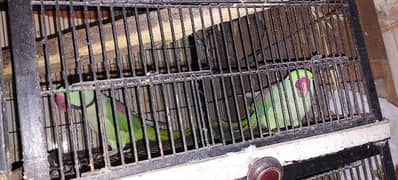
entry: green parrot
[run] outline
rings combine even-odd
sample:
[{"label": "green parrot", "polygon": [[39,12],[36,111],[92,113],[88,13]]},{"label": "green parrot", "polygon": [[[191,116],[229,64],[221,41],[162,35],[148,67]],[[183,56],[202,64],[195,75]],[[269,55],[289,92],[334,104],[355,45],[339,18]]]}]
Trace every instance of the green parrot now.
[{"label": "green parrot", "polygon": [[[82,110],[81,101],[81,94],[85,93],[84,94],[88,125],[92,131],[93,131],[97,134],[99,133],[98,129],[97,110],[97,103],[95,103],[95,94],[93,90],[83,90],[82,93],[77,91],[69,93],[69,99],[71,107],[75,109]],[[111,145],[112,151],[117,150],[117,139],[115,125],[113,119],[113,115],[111,98],[101,93],[99,95],[101,99],[102,103],[102,108],[103,114],[105,121],[105,130],[107,138],[107,142],[110,147]],[[120,133],[121,142],[123,147],[131,141],[130,136],[128,122],[125,105],[122,102],[115,100],[115,110],[117,113],[117,117]],[[132,126],[135,140],[141,140],[144,138],[143,129],[143,125],[140,117],[136,113],[131,113],[132,121]],[[145,120],[147,135],[149,141],[157,141],[156,128],[155,130],[154,122],[149,120]],[[65,93],[57,93],[55,96],[55,101],[57,105],[60,110],[65,111],[67,107],[66,102]],[[161,141],[169,140],[169,131],[165,129],[159,129],[160,137]],[[173,138],[176,139],[180,138],[180,131],[173,131]],[[186,130],[185,133],[186,136],[190,134],[191,130]],[[62,87],[58,89],[64,89]]]},{"label": "green parrot", "polygon": [[[270,92],[268,87],[263,89],[263,96],[259,91],[255,95],[255,101],[250,106],[252,114],[249,117],[240,121],[244,132],[249,129],[249,121],[252,128],[258,127],[257,120],[257,114],[258,116],[261,127],[273,130],[277,128],[277,122],[280,129],[289,126],[298,126],[300,121],[306,114],[305,110],[309,111],[312,105],[310,97],[310,91],[312,94],[314,90],[313,81],[313,75],[310,71],[302,69],[290,71],[288,76],[281,82],[273,84],[270,88]],[[240,127],[238,122],[233,122],[232,126],[236,133],[238,132]],[[223,121],[223,127],[229,127],[229,124],[225,121]],[[288,107],[289,107],[291,115],[289,120]],[[286,117],[286,122],[285,124],[283,117]]]}]

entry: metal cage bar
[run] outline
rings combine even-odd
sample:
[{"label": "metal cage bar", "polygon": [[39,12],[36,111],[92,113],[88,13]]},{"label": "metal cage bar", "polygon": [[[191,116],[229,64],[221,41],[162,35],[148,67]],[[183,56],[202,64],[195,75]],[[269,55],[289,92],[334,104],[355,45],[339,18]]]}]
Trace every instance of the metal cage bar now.
[{"label": "metal cage bar", "polygon": [[361,60],[361,64],[362,70],[364,74],[368,74],[370,76],[365,76],[365,82],[367,89],[367,95],[370,102],[369,105],[371,110],[378,120],[379,119],[383,119],[381,112],[375,85],[373,79],[371,67],[369,61],[369,57],[368,57],[364,39],[360,23],[358,11],[355,0],[349,0],[349,8],[351,16],[350,17],[351,22],[353,26],[353,29],[352,29],[355,40],[357,47],[356,51],[358,52],[359,57]]},{"label": "metal cage bar", "polygon": [[374,179],[389,179],[393,180],[396,179],[391,157],[391,155],[384,153],[389,151],[388,142],[384,140],[379,142],[370,143],[360,146],[348,149],[321,157],[292,164],[284,167],[284,172],[286,172],[283,179],[342,179],[346,180],[351,179],[359,180]]},{"label": "metal cage bar", "polygon": [[[2,144],[1,148],[0,149],[0,177],[4,178],[8,178],[9,175],[11,170],[11,160],[9,156],[9,151],[8,130],[8,125],[6,112],[6,108],[5,91],[4,78],[2,75],[0,78],[0,112],[1,110],[0,117],[0,144]],[[0,74],[3,74],[3,55],[1,51],[0,54]]]},{"label": "metal cage bar", "polygon": [[18,110],[18,115],[20,127],[20,131],[22,143],[24,164],[25,170],[24,174],[28,178],[49,179],[49,169],[47,157],[46,144],[44,129],[44,121],[42,107],[42,100],[40,94],[40,89],[38,69],[36,58],[36,53],[34,35],[34,27],[32,13],[32,7],[29,1],[16,0],[8,2],[8,16],[10,24],[9,28],[12,57],[13,69],[16,73],[14,74],[16,91],[16,99]]}]

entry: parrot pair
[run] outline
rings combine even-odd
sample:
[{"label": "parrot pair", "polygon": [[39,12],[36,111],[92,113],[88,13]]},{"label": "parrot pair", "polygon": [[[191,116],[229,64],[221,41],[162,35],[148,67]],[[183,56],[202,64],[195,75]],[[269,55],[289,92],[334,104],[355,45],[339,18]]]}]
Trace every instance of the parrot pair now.
[{"label": "parrot pair", "polygon": [[[298,126],[300,121],[311,107],[310,92],[313,92],[313,76],[311,72],[303,69],[299,69],[290,72],[288,76],[281,82],[273,84],[270,88],[263,88],[263,94],[257,93],[254,102],[250,105],[252,113],[247,119],[240,120],[244,131],[248,130],[250,121],[252,129],[258,127],[257,122],[257,114],[262,128],[266,128],[273,129],[277,128],[277,123],[280,128],[288,126]],[[69,92],[69,100],[72,108],[82,109],[81,97],[84,93],[85,107],[86,105],[88,124],[92,131],[98,134],[97,105],[95,102],[95,94],[93,90],[84,90],[81,92]],[[117,149],[117,139],[113,117],[111,98],[101,93],[99,95],[102,101],[102,109],[104,116],[107,141],[113,150]],[[115,101],[118,124],[119,125],[122,147],[131,142],[127,119],[127,114],[125,106],[122,102]],[[132,119],[132,126],[135,140],[140,140],[144,138],[143,131],[143,122],[137,114],[130,112]],[[66,111],[66,102],[65,93],[57,93],[55,96],[55,101],[59,109]],[[151,123],[145,123],[148,139],[151,141],[157,141],[156,130]],[[160,137],[161,141],[169,140],[169,131],[164,129],[159,129]],[[179,131],[175,131],[172,138],[177,139],[181,136]],[[290,120],[286,118],[286,124],[283,117],[289,118],[289,115],[282,113],[287,113],[287,108],[289,108],[291,113]],[[232,125],[235,130],[239,127],[239,122],[233,122]],[[223,127],[230,127],[226,121],[222,121]],[[191,134],[191,129],[184,130],[186,135]],[[217,126],[217,121],[213,121],[211,126]],[[296,99],[297,103],[294,102]],[[147,122],[148,120],[143,121]]]}]

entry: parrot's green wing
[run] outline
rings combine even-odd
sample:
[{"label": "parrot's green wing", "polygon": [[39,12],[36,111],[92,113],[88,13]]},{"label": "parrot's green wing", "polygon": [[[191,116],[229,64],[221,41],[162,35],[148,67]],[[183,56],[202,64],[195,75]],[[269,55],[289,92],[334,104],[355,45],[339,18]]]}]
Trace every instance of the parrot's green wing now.
[{"label": "parrot's green wing", "polygon": [[[262,92],[264,94],[262,96],[259,91],[250,106],[250,109],[251,113],[248,118],[243,119],[239,120],[241,122],[232,122],[231,124],[235,134],[240,132],[240,127],[242,127],[242,131],[246,132],[249,128],[249,119],[251,124],[251,128],[256,128],[258,127],[258,123],[257,118],[258,117],[262,128],[267,128],[266,118],[265,115],[266,115],[265,110],[269,114],[270,110],[272,110],[272,103],[268,88],[264,88]],[[222,127],[227,130],[230,126],[230,123],[226,121],[221,121],[222,123]],[[218,121],[212,121],[212,125],[213,127],[217,127],[218,125]],[[269,116],[272,117],[274,116]]]},{"label": "parrot's green wing", "polygon": [[[252,127],[254,128],[258,127],[257,118],[259,118],[259,121],[262,128],[268,128],[266,120],[270,118],[272,118],[273,117],[269,115],[269,112],[272,111],[272,100],[270,94],[269,88],[264,88],[262,92],[263,94],[264,95],[259,94],[255,99],[254,103],[252,103],[251,107],[252,111],[252,115],[250,117]],[[273,86],[270,87],[273,88]],[[268,115],[268,117],[265,116]]]},{"label": "parrot's green wing", "polygon": [[[310,71],[300,69],[291,72],[282,82],[276,83],[270,87],[262,89],[262,96],[259,92],[254,101],[250,104],[251,112],[249,117],[238,122],[233,122],[232,126],[236,134],[239,133],[241,124],[243,132],[249,130],[249,121],[252,128],[257,128],[259,122],[262,128],[272,129],[280,128],[284,128],[291,125],[298,126],[300,120],[304,117],[305,112],[304,103],[308,110],[311,106],[309,94],[302,98],[297,96],[296,87],[292,86],[298,79],[300,77],[307,77],[310,81],[309,89],[313,93],[312,74]],[[225,121],[222,121],[223,127],[230,127],[229,123]],[[216,122],[211,124],[216,125]],[[298,111],[301,114],[297,114]],[[286,118],[286,123],[284,118],[284,117]]]},{"label": "parrot's green wing", "polygon": [[[125,132],[129,132],[128,124],[127,119],[125,106],[120,102],[118,101],[115,102],[115,106],[114,108],[117,113],[118,124],[119,126],[120,131]],[[112,103],[110,98],[104,95],[102,95],[103,107],[104,117],[108,120],[113,120],[114,113],[112,107]]]},{"label": "parrot's green wing", "polygon": [[[129,128],[126,109],[124,104],[116,100],[115,105],[115,109],[117,113],[117,116],[120,133],[121,138],[123,146],[130,142],[130,137]],[[106,121],[112,123],[109,123],[109,131],[107,126],[106,130],[108,135],[109,132],[109,139],[114,140],[117,138],[115,133],[115,129],[113,123],[113,113],[112,106],[110,98],[103,95],[104,102],[103,104],[104,114]],[[137,114],[132,113],[131,115],[132,119],[132,123],[134,134],[135,140],[143,140],[143,130],[142,121]],[[147,136],[149,141],[158,141],[157,136],[156,129],[154,126],[146,125],[145,126],[147,132]],[[169,130],[160,128],[159,129],[160,140],[165,141],[170,139],[169,134]],[[181,137],[181,132],[177,130],[173,130],[173,139],[177,139]],[[191,135],[191,129],[185,129],[184,132],[185,136]]]},{"label": "parrot's green wing", "polygon": [[[101,95],[102,100],[102,104],[105,121],[106,137],[107,135],[108,144],[113,148],[111,149],[116,149],[117,135],[116,137],[114,118],[114,113],[112,109],[112,103],[109,97],[104,96],[106,95]],[[128,129],[127,117],[124,108],[119,105],[120,102],[115,102],[116,107],[114,107],[116,112],[116,116],[118,124],[119,130],[119,134],[122,142],[122,147],[123,147],[130,142],[129,127]]]}]

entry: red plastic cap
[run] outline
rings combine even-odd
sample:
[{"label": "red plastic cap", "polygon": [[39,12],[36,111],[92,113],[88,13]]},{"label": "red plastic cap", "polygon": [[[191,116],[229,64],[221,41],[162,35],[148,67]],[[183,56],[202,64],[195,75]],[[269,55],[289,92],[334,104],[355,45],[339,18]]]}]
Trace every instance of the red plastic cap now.
[{"label": "red plastic cap", "polygon": [[263,171],[262,172],[257,178],[257,180],[278,180],[282,177],[280,177],[280,173],[277,170],[273,169],[267,169]]},{"label": "red plastic cap", "polygon": [[258,159],[253,162],[249,167],[249,170],[247,175],[248,179],[249,180],[281,180],[283,175],[283,170],[281,165],[278,160],[272,157],[263,157],[265,158]]}]

